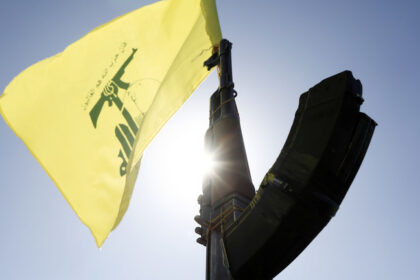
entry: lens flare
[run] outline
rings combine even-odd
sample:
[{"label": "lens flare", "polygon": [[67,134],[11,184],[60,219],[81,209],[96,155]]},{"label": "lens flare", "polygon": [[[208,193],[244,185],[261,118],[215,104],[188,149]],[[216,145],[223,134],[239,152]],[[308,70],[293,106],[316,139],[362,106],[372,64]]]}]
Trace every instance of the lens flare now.
[{"label": "lens flare", "polygon": [[201,161],[201,167],[200,165],[201,171],[201,175],[204,176],[208,175],[212,173],[213,173],[216,163],[213,153],[207,152],[208,151],[204,151],[202,152]]}]

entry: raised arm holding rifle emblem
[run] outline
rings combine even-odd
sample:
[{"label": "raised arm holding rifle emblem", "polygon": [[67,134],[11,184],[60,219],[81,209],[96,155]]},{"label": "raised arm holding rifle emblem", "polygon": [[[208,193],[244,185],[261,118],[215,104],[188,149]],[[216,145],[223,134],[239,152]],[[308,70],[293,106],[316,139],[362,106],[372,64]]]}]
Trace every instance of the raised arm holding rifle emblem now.
[{"label": "raised arm holding rifle emblem", "polygon": [[103,90],[99,99],[93,107],[89,113],[93,124],[96,129],[98,118],[104,105],[107,100],[110,107],[114,103],[118,108],[121,112],[123,106],[122,102],[118,95],[119,88],[122,89],[127,90],[130,84],[121,80],[121,79],[124,74],[126,68],[133,58],[137,50],[133,48],[131,54],[111,80],[108,82]]}]

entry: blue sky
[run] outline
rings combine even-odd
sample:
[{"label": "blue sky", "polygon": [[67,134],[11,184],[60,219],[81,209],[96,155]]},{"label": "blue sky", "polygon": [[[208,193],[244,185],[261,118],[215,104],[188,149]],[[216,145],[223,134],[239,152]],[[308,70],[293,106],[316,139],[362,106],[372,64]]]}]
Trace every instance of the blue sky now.
[{"label": "blue sky", "polygon": [[[365,102],[362,109],[379,123],[364,162],[337,215],[314,241],[277,279],[406,279],[417,279],[420,271],[419,174],[419,151],[417,145],[420,139],[420,114],[417,109],[420,99],[420,18],[420,1],[340,1],[281,1],[217,0],[223,35],[233,42],[233,74],[238,95],[237,99],[253,182],[257,187],[263,176],[279,154],[291,126],[299,95],[324,78],[347,69],[363,82]],[[208,98],[217,86],[217,78],[212,74],[169,122],[146,151],[130,207],[120,226],[112,233],[101,250],[97,249],[89,230],[82,224],[49,178],[22,143],[0,119],[0,279],[204,279],[205,249],[195,243],[193,216],[198,213],[196,198],[201,191],[201,177],[190,173],[197,155],[201,150],[208,117]],[[59,52],[97,26],[134,9],[155,1],[116,0],[88,1],[17,0],[3,1],[0,13],[0,93],[15,75],[35,62]]]}]

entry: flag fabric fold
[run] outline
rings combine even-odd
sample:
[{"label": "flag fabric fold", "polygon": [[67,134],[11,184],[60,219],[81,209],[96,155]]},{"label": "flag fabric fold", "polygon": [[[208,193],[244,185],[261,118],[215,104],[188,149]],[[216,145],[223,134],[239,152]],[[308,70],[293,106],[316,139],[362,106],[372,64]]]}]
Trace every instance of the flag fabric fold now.
[{"label": "flag fabric fold", "polygon": [[171,0],[158,2],[131,12],[95,29],[68,47],[61,53],[37,63],[19,74],[6,88],[0,98],[0,113],[13,131],[20,137],[54,182],[84,224],[89,227],[99,247],[103,244],[108,235],[120,222],[127,208],[133,190],[143,153],[149,143],[167,121],[179,108],[209,73],[203,66],[203,62],[208,58],[221,39],[221,33],[214,0]]}]

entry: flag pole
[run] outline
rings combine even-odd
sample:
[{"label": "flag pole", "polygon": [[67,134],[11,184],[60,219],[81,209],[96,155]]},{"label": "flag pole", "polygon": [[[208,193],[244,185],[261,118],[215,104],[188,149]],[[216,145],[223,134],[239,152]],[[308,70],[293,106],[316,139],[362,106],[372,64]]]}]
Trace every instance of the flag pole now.
[{"label": "flag pole", "polygon": [[236,94],[233,81],[231,52],[232,44],[227,39],[222,39],[218,50],[203,64],[210,69],[217,66],[219,71],[219,87],[210,99],[209,126],[205,136],[205,147],[214,162],[214,167],[205,177],[203,181],[203,194],[199,196],[200,214],[194,218],[201,225],[195,229],[200,236],[196,241],[206,247],[206,280],[219,280],[232,279],[223,243],[223,233],[226,228],[239,218],[241,213],[249,203],[255,194],[255,190],[252,183],[241,129],[238,111],[235,100]]}]

